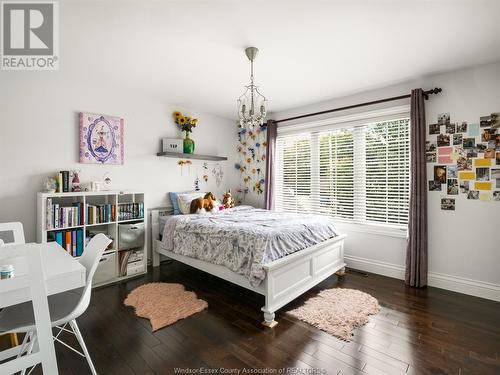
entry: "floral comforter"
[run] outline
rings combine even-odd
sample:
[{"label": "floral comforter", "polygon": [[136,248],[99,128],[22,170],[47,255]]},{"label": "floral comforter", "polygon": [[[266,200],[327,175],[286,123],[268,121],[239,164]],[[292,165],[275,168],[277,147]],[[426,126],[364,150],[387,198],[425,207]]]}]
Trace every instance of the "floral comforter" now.
[{"label": "floral comforter", "polygon": [[245,276],[253,286],[257,286],[264,280],[266,275],[262,265],[324,241],[338,235],[332,220],[324,216],[270,211],[246,206],[239,206],[232,209],[228,209],[215,214],[174,215],[162,217],[163,222],[162,241],[164,248],[175,253],[224,266],[237,273]]}]

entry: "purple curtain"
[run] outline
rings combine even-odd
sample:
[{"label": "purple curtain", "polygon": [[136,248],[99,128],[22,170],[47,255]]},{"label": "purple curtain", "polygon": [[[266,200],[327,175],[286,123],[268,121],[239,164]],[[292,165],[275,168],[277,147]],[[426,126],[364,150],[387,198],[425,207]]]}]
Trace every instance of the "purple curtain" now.
[{"label": "purple curtain", "polygon": [[425,287],[427,284],[427,270],[428,266],[427,255],[428,240],[427,227],[427,185],[425,149],[426,133],[424,94],[422,89],[414,89],[411,93],[411,127],[410,131],[411,137],[410,145],[411,159],[411,184],[410,191],[409,224],[408,229],[409,235],[406,254],[406,262],[405,281],[407,285],[415,287]]},{"label": "purple curtain", "polygon": [[265,208],[269,210],[274,210],[274,179],[275,175],[274,170],[276,144],[277,130],[277,123],[273,120],[267,120],[267,138],[266,161],[266,169],[265,192]]}]

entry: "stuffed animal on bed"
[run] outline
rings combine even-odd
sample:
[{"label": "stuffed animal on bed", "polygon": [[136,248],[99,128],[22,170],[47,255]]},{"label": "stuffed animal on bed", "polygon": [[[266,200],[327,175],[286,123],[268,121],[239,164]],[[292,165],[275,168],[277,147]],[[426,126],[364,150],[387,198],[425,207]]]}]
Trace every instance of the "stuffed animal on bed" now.
[{"label": "stuffed animal on bed", "polygon": [[235,202],[232,196],[230,189],[229,191],[223,194],[223,204],[226,209],[235,207]]},{"label": "stuffed animal on bed", "polygon": [[213,193],[209,192],[205,194],[204,198],[198,198],[191,201],[190,208],[190,213],[193,214],[197,213],[200,210],[205,210],[206,212],[211,211],[213,210],[215,203],[216,198],[215,197]]}]

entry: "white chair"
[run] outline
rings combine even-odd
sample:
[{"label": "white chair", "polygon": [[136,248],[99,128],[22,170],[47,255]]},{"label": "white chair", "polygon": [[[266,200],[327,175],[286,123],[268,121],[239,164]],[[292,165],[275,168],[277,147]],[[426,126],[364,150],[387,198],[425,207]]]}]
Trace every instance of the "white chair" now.
[{"label": "white chair", "polygon": [[[48,298],[50,312],[51,324],[59,330],[53,339],[82,356],[85,357],[93,375],[97,374],[75,319],[85,312],[89,305],[91,295],[92,279],[96,270],[103,253],[111,241],[110,239],[103,234],[99,234],[94,236],[85,248],[82,255],[79,260],[82,265],[86,268],[86,287],[75,290],[50,296]],[[21,352],[31,353],[36,342],[36,338],[30,339],[34,334],[35,329],[33,317],[33,313],[30,308],[29,304],[21,304],[7,308],[0,313],[0,332],[11,333],[9,332],[23,333],[27,333],[23,342]],[[68,332],[75,335],[82,349],[82,353],[63,342],[59,337],[62,332]],[[70,329],[66,328],[69,323]]]},{"label": "white chair", "polygon": [[[23,227],[22,222],[8,222],[6,223],[0,223],[0,247],[9,245],[18,244],[25,244],[25,239]],[[15,346],[19,345],[17,334],[13,333],[10,336],[11,346]]]},{"label": "white chair", "polygon": [[[40,250],[36,248],[31,249],[29,244],[22,249],[16,249],[13,247],[2,251],[12,251],[12,257],[21,257],[27,265],[25,274],[13,278],[0,281],[0,294],[24,290],[29,290],[31,301],[26,304],[31,312],[33,325],[29,335],[26,335],[25,341],[32,340],[36,337],[38,345],[38,350],[34,352],[31,350],[24,355],[23,348],[13,348],[0,352],[0,370],[0,374],[12,374],[22,370],[24,374],[25,369],[41,362],[44,374],[52,374],[57,375],[58,372],[51,326],[43,266],[41,261]],[[0,308],[6,307],[0,314],[9,309],[0,300]],[[8,252],[6,257],[1,257],[4,259],[9,259]]]},{"label": "white chair", "polygon": [[5,245],[18,244],[25,244],[25,238],[22,223],[18,222],[9,222],[7,223],[0,223],[0,238],[4,243]]}]

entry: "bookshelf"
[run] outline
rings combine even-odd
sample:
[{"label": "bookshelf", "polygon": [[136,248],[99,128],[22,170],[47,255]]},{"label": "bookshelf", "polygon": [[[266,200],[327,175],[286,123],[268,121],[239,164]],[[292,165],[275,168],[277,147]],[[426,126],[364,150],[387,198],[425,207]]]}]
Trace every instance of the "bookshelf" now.
[{"label": "bookshelf", "polygon": [[[73,257],[78,258],[83,250],[85,242],[93,235],[97,233],[104,233],[114,240],[108,249],[103,254],[93,281],[94,286],[100,286],[142,275],[147,272],[147,242],[145,194],[139,191],[99,191],[95,192],[37,193],[37,242],[42,243],[50,241],[58,241]],[[121,245],[119,233],[133,230],[142,235],[132,244],[125,242],[130,240],[130,236],[124,236]]]}]

